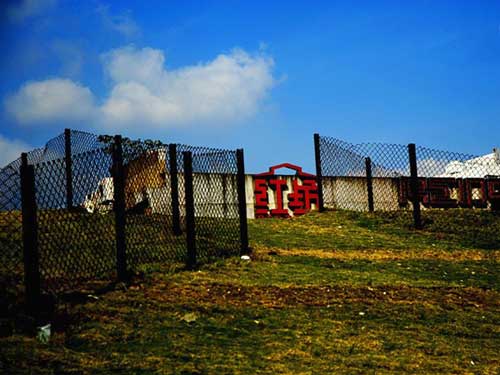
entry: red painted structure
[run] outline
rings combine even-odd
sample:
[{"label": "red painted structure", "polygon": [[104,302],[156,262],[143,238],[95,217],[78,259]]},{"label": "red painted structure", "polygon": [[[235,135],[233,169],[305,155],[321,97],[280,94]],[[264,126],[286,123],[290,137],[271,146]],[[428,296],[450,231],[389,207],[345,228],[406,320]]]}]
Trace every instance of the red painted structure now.
[{"label": "red painted structure", "polygon": [[[425,207],[436,208],[453,208],[457,207],[478,208],[482,208],[487,207],[488,202],[495,203],[500,202],[500,179],[496,178],[492,179],[470,178],[457,179],[453,178],[418,178],[418,199]],[[399,195],[399,199],[400,205],[404,205],[413,198],[412,197],[409,178],[404,177],[400,178]]]},{"label": "red painted structure", "polygon": [[[301,167],[288,163],[284,163],[270,167],[268,172],[261,173],[254,176],[255,214],[255,218],[276,217],[290,217],[290,211],[292,211],[294,216],[302,215],[311,210],[311,204],[318,205],[318,193],[315,175],[303,172]],[[287,168],[295,171],[295,175],[292,181],[292,191],[287,194],[288,202],[288,209],[284,205],[284,195],[288,188],[286,180],[275,174],[275,171],[282,168]],[[274,190],[276,200],[274,209],[269,209],[269,200],[268,189]]]}]

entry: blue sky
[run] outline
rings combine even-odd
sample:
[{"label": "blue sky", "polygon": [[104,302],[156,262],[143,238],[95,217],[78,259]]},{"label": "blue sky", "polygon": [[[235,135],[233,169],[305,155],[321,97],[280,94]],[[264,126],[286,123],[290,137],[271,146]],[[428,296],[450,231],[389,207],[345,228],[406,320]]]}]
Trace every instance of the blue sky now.
[{"label": "blue sky", "polygon": [[2,2],[0,13],[0,45],[3,57],[0,61],[0,164],[4,164],[24,149],[41,145],[67,127],[99,133],[119,133],[128,136],[191,144],[245,149],[247,170],[255,173],[267,170],[270,165],[286,162],[298,164],[308,171],[314,171],[313,132],[356,142],[416,143],[424,146],[483,155],[500,144],[500,1],[274,1],[116,1],[26,0]]}]

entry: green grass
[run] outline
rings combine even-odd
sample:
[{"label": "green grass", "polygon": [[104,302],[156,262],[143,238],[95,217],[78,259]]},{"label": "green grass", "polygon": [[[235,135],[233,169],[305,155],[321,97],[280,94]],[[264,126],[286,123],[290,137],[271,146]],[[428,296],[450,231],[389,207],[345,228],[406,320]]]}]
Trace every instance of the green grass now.
[{"label": "green grass", "polygon": [[[38,210],[38,237],[40,268],[43,276],[42,281],[47,289],[58,292],[70,290],[79,285],[84,280],[103,279],[113,280],[116,266],[115,221],[113,212],[90,214],[60,210]],[[186,259],[186,231],[183,227],[183,235],[175,236],[172,230],[172,217],[153,213],[152,215],[128,215],[125,228],[128,266],[134,270],[146,264],[158,262],[184,263]],[[233,255],[238,253],[239,233],[239,219],[207,218],[196,218],[196,235],[199,261],[207,261],[214,257]],[[22,232],[20,212],[0,212],[0,276],[17,274],[16,278],[22,278]]]},{"label": "green grass", "polygon": [[382,374],[386,373],[447,374],[496,374],[500,372],[498,349],[500,345],[500,299],[498,217],[488,212],[457,210],[454,219],[445,211],[425,212],[426,230],[418,232],[411,229],[411,218],[404,214],[364,214],[339,211],[308,215],[290,220],[256,220],[248,223],[254,253],[250,262],[230,258],[206,265],[195,271],[151,264],[127,289],[121,284],[114,290],[84,304],[61,304],[53,323],[57,329],[49,344],[41,344],[34,338],[18,334],[0,339],[0,372],[41,373],[234,374]]},{"label": "green grass", "polygon": [[476,249],[500,249],[500,213],[488,211],[464,209],[423,211],[424,230],[420,231],[413,230],[411,212],[401,211],[389,212],[362,213],[347,211],[337,211],[333,214],[312,213],[295,220],[269,219],[249,222],[250,234],[257,246],[284,248],[290,248],[336,250],[388,249],[395,250],[407,250],[426,249],[434,247],[445,250]]}]

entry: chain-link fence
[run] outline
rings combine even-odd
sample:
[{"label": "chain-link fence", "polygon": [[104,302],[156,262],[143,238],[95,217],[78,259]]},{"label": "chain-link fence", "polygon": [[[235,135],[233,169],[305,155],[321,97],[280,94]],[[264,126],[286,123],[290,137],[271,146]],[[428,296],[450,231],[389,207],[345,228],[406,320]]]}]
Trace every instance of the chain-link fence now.
[{"label": "chain-link fence", "polygon": [[323,201],[322,205],[326,208],[364,211],[409,209],[452,208],[457,207],[498,209],[500,201],[500,149],[494,149],[492,153],[481,156],[435,150],[411,144],[407,146],[395,144],[367,143],[353,144],[329,137],[314,135],[318,181],[321,185]]},{"label": "chain-link fence", "polygon": [[[42,284],[45,289],[56,292],[60,290],[74,289],[82,285],[84,281],[109,280],[113,272],[115,261],[114,218],[112,210],[113,197],[108,195],[108,201],[101,199],[95,199],[95,195],[103,193],[102,198],[106,193],[105,189],[112,189],[112,179],[110,174],[111,156],[101,147],[71,156],[71,172],[70,185],[67,185],[66,162],[65,158],[34,164],[37,213],[38,245],[39,260]],[[107,207],[104,211],[101,207]]]},{"label": "chain-link fence", "polygon": [[7,306],[7,299],[15,298],[16,288],[21,285],[24,276],[23,265],[22,228],[20,185],[20,173],[19,168],[14,165],[10,165],[0,170],[0,251],[1,255],[0,268],[0,305]]},{"label": "chain-link fence", "polygon": [[237,182],[237,155],[236,151],[218,150],[181,146],[182,151],[192,151],[193,175],[194,207],[196,227],[196,240],[199,256],[205,259],[234,255],[238,248],[240,234],[238,229],[240,224],[239,217],[239,206]]},{"label": "chain-link fence", "polygon": [[494,149],[492,153],[480,156],[436,150],[419,146],[416,149],[419,184],[419,199],[425,207],[435,207],[440,208],[455,207],[499,209],[500,197],[500,149]]},{"label": "chain-link fence", "polygon": [[325,207],[336,209],[369,210],[368,197],[367,170],[371,168],[374,210],[389,210],[398,209],[399,205],[397,199],[398,193],[397,186],[394,182],[400,177],[410,175],[408,153],[407,147],[402,145],[386,144],[351,144],[337,139],[326,137],[319,137],[319,144],[323,191],[323,201]]},{"label": "chain-link fence", "polygon": [[[141,266],[153,263],[185,263],[193,267],[188,251],[194,251],[198,256],[194,258],[203,263],[211,258],[238,254],[247,250],[246,217],[244,187],[238,182],[244,174],[242,150],[233,151],[128,139],[119,137],[101,136],[70,130],[49,141],[45,147],[31,152],[0,170],[0,274],[2,285],[21,285],[26,271],[26,283],[38,284],[29,277],[39,278],[42,291],[57,293],[78,289],[92,288],[117,278],[122,279]],[[29,204],[29,184],[33,185],[33,204]],[[188,228],[190,214],[193,229],[191,237]],[[191,192],[186,187],[186,180],[192,185]],[[186,168],[186,153],[191,164]],[[190,199],[193,203],[190,209],[186,203]],[[28,173],[31,167],[32,177]]]}]

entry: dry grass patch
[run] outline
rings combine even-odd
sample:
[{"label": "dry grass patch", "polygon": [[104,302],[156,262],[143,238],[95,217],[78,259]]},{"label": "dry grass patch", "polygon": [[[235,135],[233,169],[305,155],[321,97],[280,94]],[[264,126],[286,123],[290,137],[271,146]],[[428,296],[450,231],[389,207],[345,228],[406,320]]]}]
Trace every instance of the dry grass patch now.
[{"label": "dry grass patch", "polygon": [[273,252],[283,256],[308,256],[326,259],[353,260],[358,260],[362,259],[367,260],[423,260],[427,259],[449,261],[479,261],[484,260],[500,262],[500,251],[468,250],[447,251],[438,249],[406,250],[375,249],[361,250],[342,250],[304,249],[290,249],[268,248],[263,246],[259,246],[255,248],[257,256],[265,256]]}]

